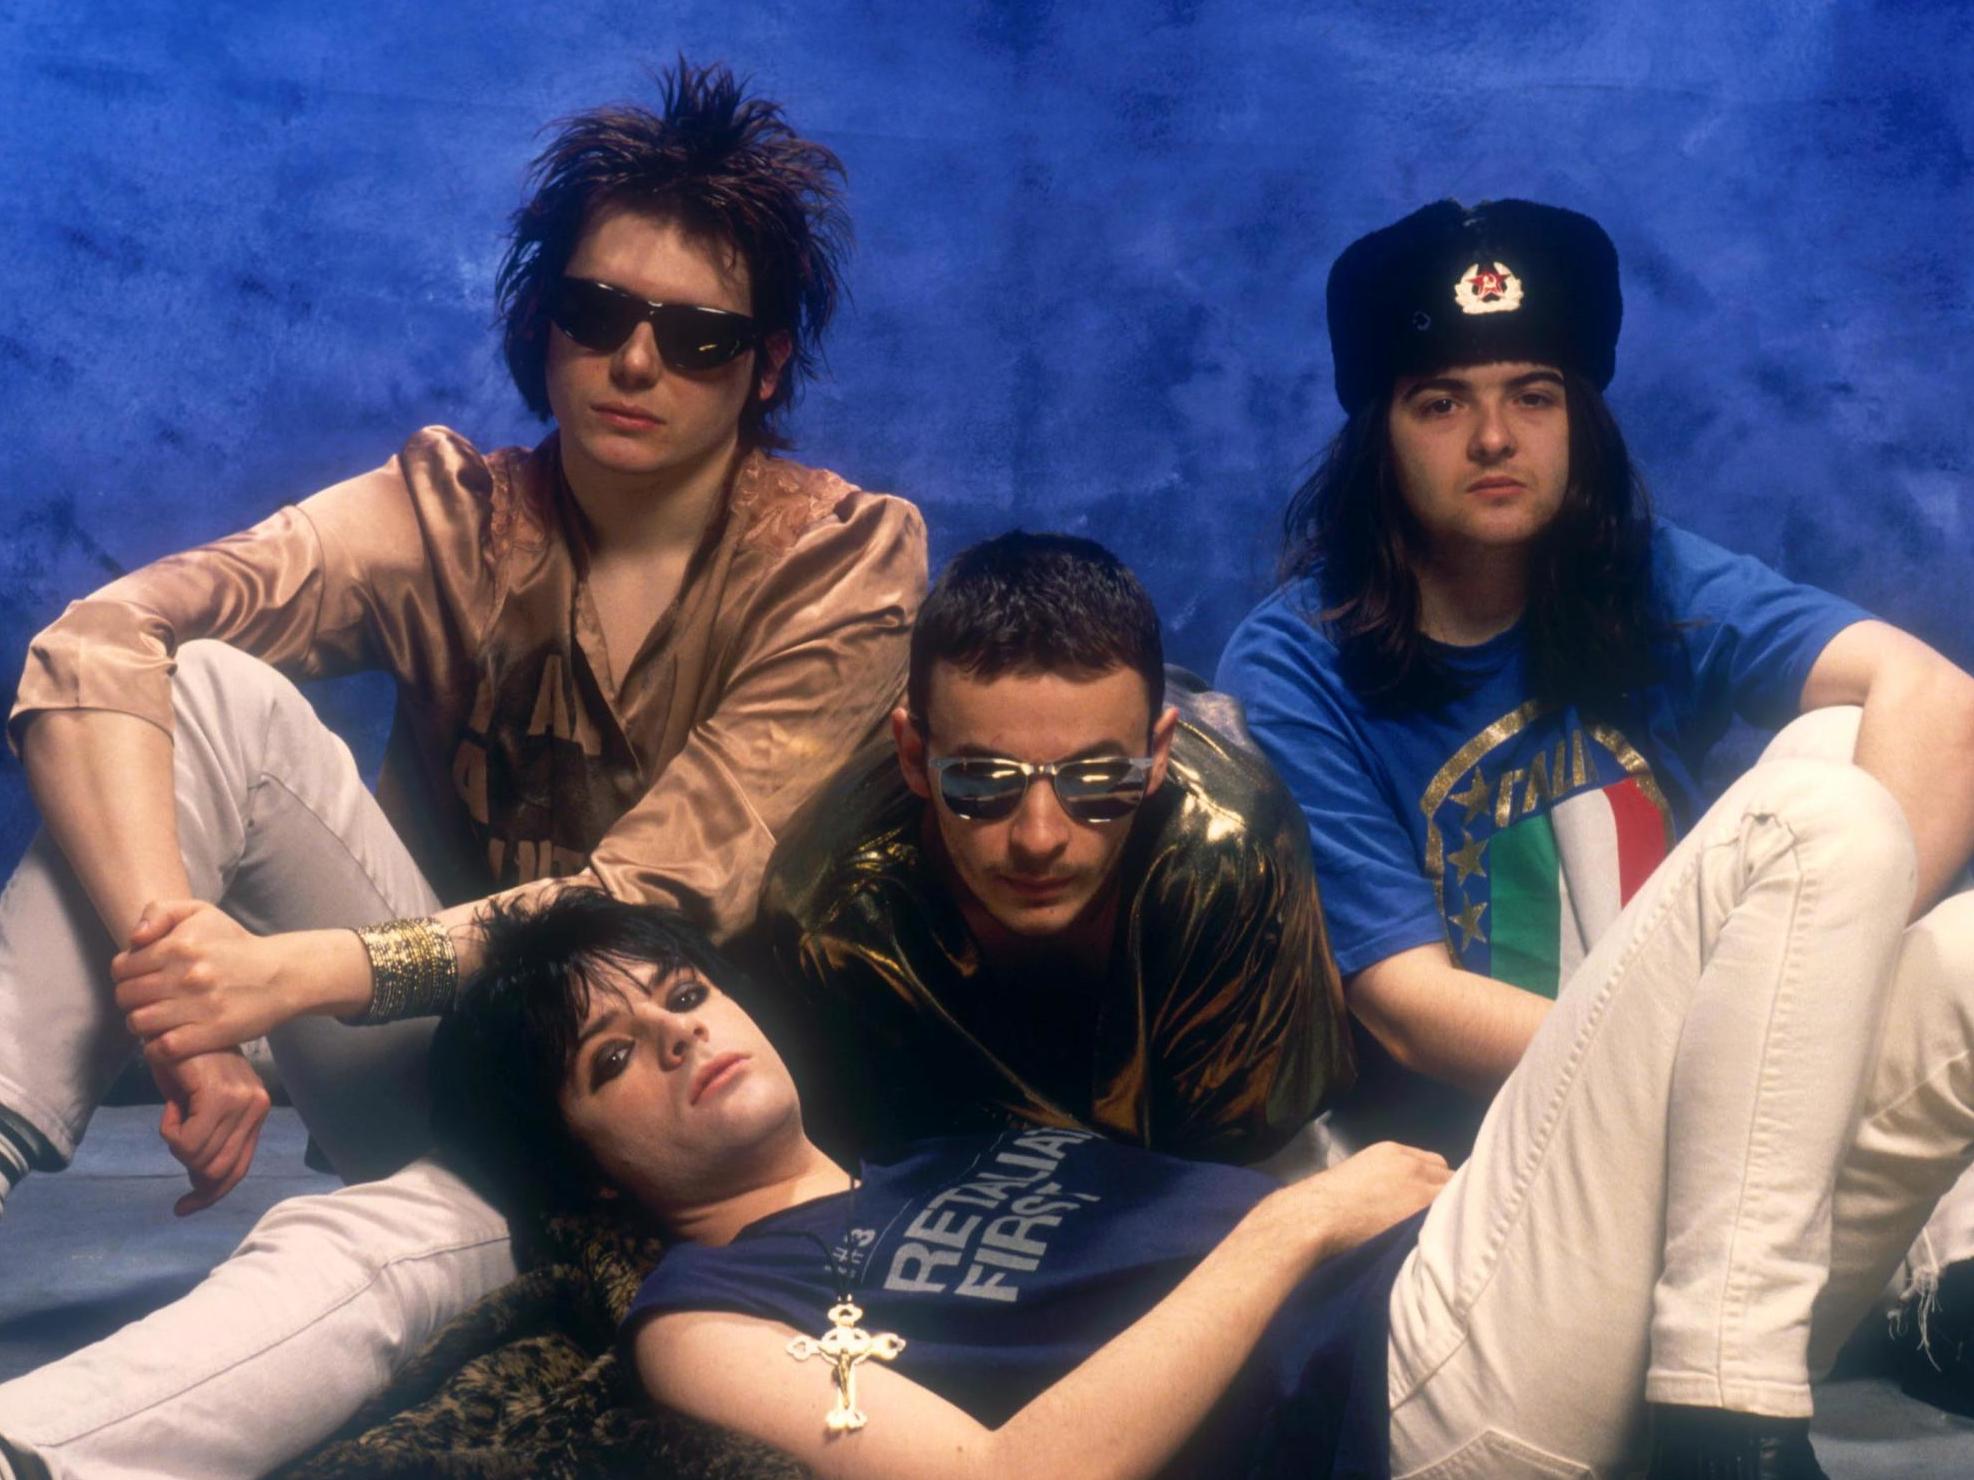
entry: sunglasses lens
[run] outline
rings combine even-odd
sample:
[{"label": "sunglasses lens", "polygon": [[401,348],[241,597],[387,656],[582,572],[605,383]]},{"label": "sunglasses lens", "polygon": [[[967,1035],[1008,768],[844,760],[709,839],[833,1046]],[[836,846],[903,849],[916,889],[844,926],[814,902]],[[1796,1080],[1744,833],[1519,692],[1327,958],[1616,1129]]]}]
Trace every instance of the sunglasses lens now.
[{"label": "sunglasses lens", "polygon": [[726,364],[744,352],[753,342],[752,321],[740,315],[688,305],[666,305],[653,311],[650,317],[660,352],[666,364],[680,371],[708,370]]},{"label": "sunglasses lens", "polygon": [[1132,761],[1120,758],[1074,763],[1063,768],[1055,778],[1057,796],[1067,814],[1083,822],[1111,822],[1128,816],[1143,802],[1146,781]]},{"label": "sunglasses lens", "polygon": [[994,760],[961,760],[942,769],[938,775],[942,799],[955,815],[966,820],[989,821],[1005,818],[1015,811],[1026,789],[1026,776]]},{"label": "sunglasses lens", "polygon": [[612,353],[627,339],[643,316],[643,302],[604,285],[566,278],[560,281],[549,302],[549,318],[572,339],[584,348],[599,353]]},{"label": "sunglasses lens", "polygon": [[576,278],[563,278],[557,285],[548,302],[549,318],[576,343],[593,352],[614,353],[628,339],[640,322],[650,322],[659,354],[668,368],[688,372],[709,370],[728,363],[746,351],[755,341],[753,320],[743,315],[692,305],[654,305],[622,290]]}]

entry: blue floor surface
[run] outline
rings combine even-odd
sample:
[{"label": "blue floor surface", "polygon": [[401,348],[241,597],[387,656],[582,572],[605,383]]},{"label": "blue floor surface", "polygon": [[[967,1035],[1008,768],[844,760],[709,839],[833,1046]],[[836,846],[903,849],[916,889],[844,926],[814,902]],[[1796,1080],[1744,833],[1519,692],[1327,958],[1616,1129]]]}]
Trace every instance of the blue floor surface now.
[{"label": "blue floor surface", "polygon": [[[305,1135],[292,1109],[272,1112],[250,1178],[216,1208],[180,1221],[170,1210],[186,1183],[155,1135],[156,1107],[135,1106],[101,1111],[73,1168],[58,1176],[31,1177],[10,1199],[0,1226],[0,1381],[108,1334],[125,1322],[190,1289],[211,1265],[227,1255],[266,1209],[286,1196],[330,1189],[336,1182],[303,1166]],[[1815,1429],[1818,1454],[1833,1480],[1966,1480],[1974,1475],[1974,1423],[1910,1401],[1882,1378],[1856,1377],[1821,1385]]]}]

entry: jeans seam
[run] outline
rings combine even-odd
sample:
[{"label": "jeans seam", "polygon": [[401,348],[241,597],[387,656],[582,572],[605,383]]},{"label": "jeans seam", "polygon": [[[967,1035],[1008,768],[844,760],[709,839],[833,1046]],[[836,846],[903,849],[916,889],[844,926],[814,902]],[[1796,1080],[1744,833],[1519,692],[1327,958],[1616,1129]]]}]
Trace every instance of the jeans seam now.
[{"label": "jeans seam", "polygon": [[342,851],[370,889],[378,905],[387,909],[391,906],[390,896],[367,861],[351,847],[349,841],[305,798],[282,777],[264,769],[252,790],[256,796],[264,785],[278,787],[296,803]]},{"label": "jeans seam", "polygon": [[74,1443],[115,1426],[138,1419],[163,1404],[182,1398],[228,1375],[237,1368],[255,1360],[325,1320],[382,1282],[391,1270],[398,1266],[478,1249],[510,1240],[511,1233],[502,1233],[458,1241],[394,1256],[379,1264],[339,1297],[319,1307],[315,1313],[213,1370],[129,1410],[39,1442],[38,1448],[49,1449]]},{"label": "jeans seam", "polygon": [[258,749],[260,764],[252,768],[254,777],[247,789],[242,818],[242,847],[241,858],[235,860],[234,869],[225,882],[229,885],[247,851],[247,840],[254,832],[260,794],[263,786],[271,779],[267,759],[270,748],[270,736],[273,724],[275,705],[271,703],[266,706]]},{"label": "jeans seam", "polygon": [[1623,951],[1600,985],[1598,1002],[1579,1028],[1566,1064],[1534,1135],[1526,1164],[1518,1171],[1504,1206],[1492,1224],[1471,1290],[1456,1292],[1450,1313],[1464,1331],[1471,1311],[1498,1271],[1500,1252],[1525,1209],[1532,1188],[1546,1162],[1586,1056],[1610,1009],[1612,985],[1629,970],[1646,940],[1686,892],[1708,851],[1722,844],[1712,840],[1696,850],[1685,874],[1663,893],[1652,915],[1635,928]]},{"label": "jeans seam", "polygon": [[1517,1170],[1509,1192],[1489,1228],[1483,1250],[1466,1285],[1455,1290],[1448,1301],[1448,1314],[1455,1336],[1444,1353],[1425,1367],[1407,1395],[1416,1392],[1465,1345],[1473,1309],[1499,1272],[1500,1253],[1525,1212],[1530,1194],[1547,1160],[1588,1051],[1599,1034],[1611,1005],[1611,986],[1631,968],[1646,942],[1676,905],[1686,900],[1704,863],[1718,848],[1739,846],[1751,818],[1771,815],[1757,808],[1751,800],[1732,820],[1695,848],[1684,872],[1663,890],[1650,916],[1635,925],[1619,956],[1599,985],[1599,999],[1580,1026],[1555,1088],[1533,1135],[1525,1164]]},{"label": "jeans seam", "polygon": [[1499,1271],[1501,1253],[1527,1207],[1530,1193],[1547,1159],[1590,1046],[1598,1036],[1610,1007],[1612,985],[1630,969],[1644,944],[1678,902],[1685,898],[1706,857],[1713,849],[1726,845],[1731,839],[1709,840],[1695,849],[1684,873],[1663,891],[1651,915],[1637,924],[1598,989],[1600,999],[1581,1023],[1554,1090],[1533,1135],[1524,1165],[1518,1168],[1502,1206],[1490,1224],[1482,1251],[1466,1284],[1444,1296],[1451,1338],[1441,1352],[1420,1368],[1404,1393],[1391,1401],[1393,1409],[1415,1398],[1434,1375],[1456,1357],[1469,1339],[1473,1311]]},{"label": "jeans seam", "polygon": [[[1738,1194],[1723,1261],[1719,1324],[1715,1334],[1715,1378],[1724,1383],[1728,1370],[1729,1332],[1744,1323],[1751,1291],[1747,1273],[1741,1266],[1738,1251],[1750,1201],[1758,1194],[1774,1190],[1757,1186],[1760,1168],[1775,1155],[1773,1118],[1766,1109],[1771,1099],[1766,1079],[1758,1076],[1745,1146]],[[1772,813],[1758,814],[1761,820],[1779,828],[1788,840],[1785,851],[1796,864],[1789,919],[1783,934],[1785,946],[1762,1040],[1763,1064],[1767,1064],[1784,992],[1800,988],[1797,945],[1801,923],[1814,904],[1812,872],[1801,867],[1799,838],[1784,820]],[[1737,1338],[1737,1348],[1746,1343]]]},{"label": "jeans seam", "polygon": [[230,892],[245,859],[254,830],[259,795],[262,785],[272,778],[266,760],[271,747],[270,738],[278,706],[276,702],[270,701],[265,705],[257,752],[260,764],[248,768],[255,778],[247,784],[241,815],[240,850],[235,856],[221,864],[219,897],[223,899]]},{"label": "jeans seam", "polygon": [[[277,698],[266,705],[259,745],[259,764],[253,768],[256,777],[248,789],[242,832],[244,857],[246,838],[252,835],[262,788],[271,785],[280,788],[337,844],[368,886],[379,906],[389,909],[390,897],[369,864],[352,849],[347,838],[324,817],[322,813],[269,765],[268,758],[273,746],[270,738],[281,707]],[[330,729],[304,700],[310,721],[326,730]],[[231,886],[241,860],[235,858],[232,872],[225,877],[222,892]],[[356,784],[367,792],[359,776]]]},{"label": "jeans seam", "polygon": [[1941,1061],[1928,1073],[1917,1079],[1895,1098],[1880,1106],[1866,1118],[1866,1123],[1876,1124],[1903,1107],[1915,1097],[1961,1065],[1974,1058],[1974,1049],[1968,1049]]}]

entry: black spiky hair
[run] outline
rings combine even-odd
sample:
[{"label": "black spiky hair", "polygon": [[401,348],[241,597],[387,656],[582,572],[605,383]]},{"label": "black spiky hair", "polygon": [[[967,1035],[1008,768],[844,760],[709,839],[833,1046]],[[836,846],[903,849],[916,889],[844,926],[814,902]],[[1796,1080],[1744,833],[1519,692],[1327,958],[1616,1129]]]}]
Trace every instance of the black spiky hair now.
[{"label": "black spiky hair", "polygon": [[754,316],[765,335],[786,335],[790,352],[771,397],[751,397],[740,430],[749,445],[785,446],[777,418],[818,365],[823,334],[844,292],[842,273],[852,234],[842,201],[843,166],[833,151],[794,132],[779,103],[747,94],[747,86],[722,63],[697,68],[683,57],[657,77],[659,111],[628,104],[601,107],[562,120],[530,169],[528,198],[512,218],[509,244],[495,280],[505,357],[517,388],[535,415],[548,419],[546,298],[598,211],[624,205],[676,223],[691,234],[733,249],[748,266]]}]

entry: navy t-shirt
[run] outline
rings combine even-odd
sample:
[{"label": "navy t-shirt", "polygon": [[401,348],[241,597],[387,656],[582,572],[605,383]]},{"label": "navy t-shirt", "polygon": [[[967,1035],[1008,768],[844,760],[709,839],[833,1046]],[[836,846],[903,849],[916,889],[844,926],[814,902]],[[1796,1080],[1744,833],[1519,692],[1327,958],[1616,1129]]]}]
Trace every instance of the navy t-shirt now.
[{"label": "navy t-shirt", "polygon": [[[860,1187],[757,1220],[726,1246],[683,1245],[670,1251],[647,1279],[625,1321],[626,1334],[651,1314],[677,1310],[727,1310],[783,1323],[807,1335],[822,1336],[843,1275],[864,1313],[863,1330],[900,1334],[908,1344],[892,1367],[990,1427],[999,1425],[1155,1305],[1277,1184],[1250,1170],[1166,1157],[1079,1131],[1032,1129],[925,1141],[864,1160]],[[1388,1473],[1386,1385],[1387,1301],[1398,1267],[1416,1237],[1416,1219],[1316,1271],[1283,1307],[1229,1393],[1168,1474],[1382,1476]],[[816,1392],[818,1424],[831,1393],[819,1361]]]},{"label": "navy t-shirt", "polygon": [[1525,641],[1519,625],[1476,647],[1437,646],[1437,654],[1467,690],[1433,709],[1394,714],[1369,709],[1342,679],[1336,646],[1308,618],[1322,604],[1312,579],[1293,583],[1265,600],[1238,626],[1218,666],[1217,685],[1242,700],[1255,739],[1287,782],[1307,816],[1332,949],[1345,977],[1403,950],[1444,940],[1461,967],[1550,994],[1668,848],[1705,810],[1699,779],[1704,758],[1736,716],[1770,729],[1795,716],[1808,673],[1829,639],[1867,613],[1661,521],[1652,535],[1653,597],[1671,636],[1660,648],[1661,677],[1604,720],[1530,700]]}]

